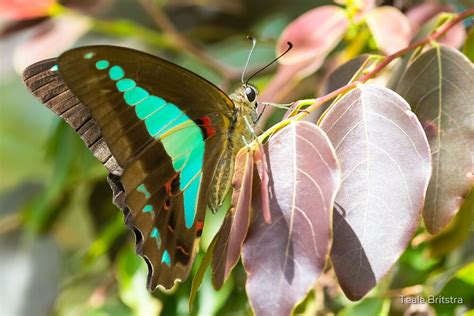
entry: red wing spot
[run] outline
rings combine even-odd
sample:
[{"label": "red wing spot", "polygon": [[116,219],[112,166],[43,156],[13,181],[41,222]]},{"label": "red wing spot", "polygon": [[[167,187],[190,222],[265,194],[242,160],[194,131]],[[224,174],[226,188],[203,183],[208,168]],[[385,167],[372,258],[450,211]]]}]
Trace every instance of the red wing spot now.
[{"label": "red wing spot", "polygon": [[165,186],[166,192],[168,196],[171,194],[171,181],[169,181],[165,183]]},{"label": "red wing spot", "polygon": [[203,228],[204,222],[202,221],[197,221],[196,224],[196,234],[199,238],[201,236]]},{"label": "red wing spot", "polygon": [[197,221],[196,224],[196,230],[202,230],[203,228],[204,222],[202,221]]},{"label": "red wing spot", "polygon": [[198,126],[199,124],[203,130],[205,134],[205,139],[209,138],[215,135],[216,134],[216,130],[215,129],[212,125],[213,125],[212,119],[208,116],[203,116],[199,118]]},{"label": "red wing spot", "polygon": [[175,173],[171,178],[171,179],[166,182],[165,185],[166,194],[169,196],[172,196],[178,193],[179,189],[179,179],[178,177],[179,173]]}]

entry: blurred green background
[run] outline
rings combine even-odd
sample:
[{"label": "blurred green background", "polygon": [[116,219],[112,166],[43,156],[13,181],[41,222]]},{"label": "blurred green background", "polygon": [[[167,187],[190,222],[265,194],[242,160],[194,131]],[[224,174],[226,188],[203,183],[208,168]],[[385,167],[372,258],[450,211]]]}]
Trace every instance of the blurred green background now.
[{"label": "blurred green background", "polygon": [[[0,104],[0,315],[182,315],[187,315],[191,277],[171,293],[148,293],[146,289],[146,264],[135,254],[133,234],[124,227],[122,214],[111,202],[111,191],[105,180],[106,170],[93,157],[77,135],[64,123],[32,97],[23,85],[18,70],[29,62],[57,55],[70,47],[94,44],[112,44],[132,47],[152,53],[189,68],[230,92],[237,86],[250,46],[246,34],[254,36],[260,40],[250,63],[250,69],[256,69],[275,58],[275,43],[285,26],[297,17],[312,8],[329,2],[306,0],[235,0],[162,0],[153,2],[158,11],[153,14],[145,8],[151,2],[130,0],[80,1],[68,0],[55,7],[52,18],[39,18],[6,22],[2,19]],[[358,315],[415,315],[416,305],[410,313],[398,300],[400,294],[440,294],[464,297],[468,305],[434,305],[417,316],[436,312],[440,315],[473,315],[474,283],[473,244],[472,216],[472,195],[448,229],[436,237],[429,237],[422,228],[389,276],[361,302],[353,303],[345,298],[330,272],[322,277],[323,289],[319,298],[312,293],[297,309],[297,313],[315,315],[316,308],[323,314]],[[251,311],[245,293],[245,274],[240,264],[220,292],[213,291],[209,278],[205,278],[191,314],[196,315],[250,315]],[[325,76],[324,69],[305,81],[286,101],[315,96],[317,82]],[[205,250],[223,215],[207,215],[206,230],[201,243]],[[274,68],[256,78],[254,84],[263,89],[274,73]],[[198,47],[196,53],[178,41],[184,37]],[[58,20],[66,20],[71,29],[62,27]],[[403,3],[406,9],[414,3]],[[167,22],[175,27],[166,29]]]}]

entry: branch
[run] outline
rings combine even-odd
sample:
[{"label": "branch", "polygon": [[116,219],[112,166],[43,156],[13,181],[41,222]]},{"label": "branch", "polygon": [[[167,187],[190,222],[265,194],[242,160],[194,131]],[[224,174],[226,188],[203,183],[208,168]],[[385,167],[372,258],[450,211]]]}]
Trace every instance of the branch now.
[{"label": "branch", "polygon": [[240,76],[240,71],[237,70],[216,60],[213,56],[209,55],[206,51],[197,46],[191,42],[180,33],[162,10],[150,0],[141,0],[139,1],[146,11],[149,12],[155,23],[165,34],[169,36],[175,45],[181,50],[189,54],[193,57],[198,59],[202,63],[218,73],[223,77],[224,81],[231,81]]},{"label": "branch", "polygon": [[274,133],[279,129],[289,124],[291,120],[300,120],[308,114],[316,110],[319,106],[328,101],[355,88],[359,85],[364,83],[378,74],[390,63],[397,58],[403,56],[410,51],[434,41],[442,36],[454,26],[468,17],[474,15],[474,8],[463,11],[444,24],[436,31],[430,35],[422,39],[391,55],[385,57],[381,61],[373,70],[362,76],[358,79],[340,88],[335,90],[324,96],[314,99],[304,100],[304,104],[311,104],[301,112],[294,116],[276,124],[271,127],[261,135],[259,136],[259,140],[262,141],[269,136]]},{"label": "branch", "polygon": [[[340,94],[345,93],[359,85],[364,83],[374,77],[395,59],[403,56],[412,50],[425,45],[437,39],[446,33],[450,29],[458,23],[462,21],[466,18],[474,14],[474,9],[469,9],[457,15],[451,20],[440,27],[439,30],[395,53],[384,58],[373,70],[362,76],[357,80],[350,83],[345,86],[333,91],[325,96],[316,99],[313,105],[309,106],[305,111],[310,112],[317,110],[318,106],[336,97]],[[302,113],[294,117],[303,116],[308,113]]]}]

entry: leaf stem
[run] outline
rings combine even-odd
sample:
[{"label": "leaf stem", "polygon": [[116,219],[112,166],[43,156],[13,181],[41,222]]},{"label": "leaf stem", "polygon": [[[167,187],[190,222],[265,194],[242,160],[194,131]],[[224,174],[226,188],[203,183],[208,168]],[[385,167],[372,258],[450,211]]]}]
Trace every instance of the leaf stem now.
[{"label": "leaf stem", "polygon": [[372,70],[363,75],[357,79],[340,88],[335,90],[324,96],[314,99],[305,100],[305,103],[313,103],[296,115],[286,119],[274,125],[267,130],[258,138],[260,142],[281,128],[289,124],[288,120],[300,120],[310,113],[316,110],[322,104],[337,97],[342,94],[346,93],[371,79],[381,72],[384,68],[394,60],[406,54],[412,50],[430,43],[441,37],[454,26],[470,16],[474,16],[474,8],[472,8],[455,15],[445,23],[440,26],[436,31],[422,39],[413,43],[406,47],[382,59],[380,63]]}]

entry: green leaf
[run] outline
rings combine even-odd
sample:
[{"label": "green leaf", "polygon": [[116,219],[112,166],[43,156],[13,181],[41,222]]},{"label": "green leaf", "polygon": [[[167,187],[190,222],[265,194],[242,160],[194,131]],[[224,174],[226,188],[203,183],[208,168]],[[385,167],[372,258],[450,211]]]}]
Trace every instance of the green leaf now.
[{"label": "green leaf", "polygon": [[431,258],[427,255],[426,246],[424,243],[416,247],[410,246],[403,254],[400,258],[398,265],[394,272],[395,274],[392,280],[391,287],[393,290],[425,283],[430,274],[439,266],[439,260]]},{"label": "green leaf", "polygon": [[210,276],[210,270],[208,270],[205,278],[199,293],[199,308],[197,314],[200,315],[219,315],[218,312],[226,303],[228,300],[234,287],[233,280],[230,278],[228,282],[226,282],[218,292],[213,287]]},{"label": "green leaf", "polygon": [[[462,304],[466,308],[471,305],[474,298],[474,263],[469,263],[457,271],[449,281],[445,285],[439,293],[435,293],[434,299],[438,298],[438,300],[431,304],[439,315],[453,315],[455,310]],[[450,303],[443,302],[439,300],[441,298],[449,299],[453,298],[457,300]],[[456,301],[458,300],[462,301],[462,303]]]},{"label": "green leaf", "polygon": [[446,227],[444,230],[428,239],[426,243],[431,257],[441,257],[446,255],[464,243],[469,237],[470,233],[474,227],[474,191],[472,190],[458,213],[450,223]]},{"label": "green leaf", "polygon": [[343,316],[360,316],[373,315],[384,316],[389,315],[390,303],[390,299],[372,298],[367,298],[356,304],[352,305],[345,308],[338,313],[338,315]]},{"label": "green leaf", "polygon": [[213,239],[211,243],[207,249],[207,251],[200,263],[199,267],[192,281],[191,290],[189,300],[189,310],[192,311],[195,299],[204,277],[208,267],[210,265],[214,251],[214,249],[217,239]]},{"label": "green leaf", "polygon": [[474,62],[474,26],[471,26],[464,44],[463,51],[464,54],[469,58],[471,62]]}]

